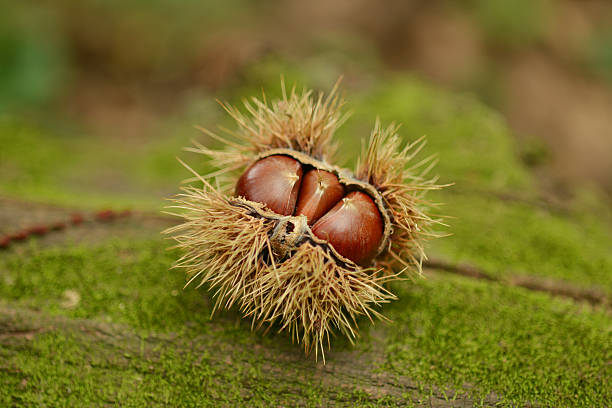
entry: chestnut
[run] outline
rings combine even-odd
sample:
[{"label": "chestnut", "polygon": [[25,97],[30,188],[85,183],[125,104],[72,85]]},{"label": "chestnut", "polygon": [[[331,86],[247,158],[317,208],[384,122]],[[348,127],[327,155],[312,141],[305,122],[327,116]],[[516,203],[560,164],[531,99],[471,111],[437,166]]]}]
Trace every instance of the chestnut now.
[{"label": "chestnut", "polygon": [[[300,241],[303,234],[308,235],[306,224],[311,227],[309,233],[331,245],[339,255],[359,265],[365,264],[372,260],[377,253],[383,240],[383,220],[380,212],[372,197],[362,191],[353,191],[345,196],[345,188],[335,174],[329,171],[315,168],[308,171],[302,176],[303,169],[301,163],[292,157],[281,155],[271,155],[257,161],[248,168],[239,179],[236,186],[236,194],[249,200],[265,204],[271,211],[284,216],[294,216],[287,224],[288,230],[281,231],[277,228],[271,238],[272,246],[278,254],[287,254],[287,243]],[[298,221],[297,216],[306,216],[305,221]],[[298,225],[298,231],[293,231]]]},{"label": "chestnut", "polygon": [[290,157],[279,155],[273,155],[264,158],[256,162],[247,169],[242,175],[238,181],[236,187],[236,195],[243,197],[251,201],[263,203],[271,210],[282,215],[292,215],[294,211],[298,195],[302,173],[302,166],[298,161]]},{"label": "chestnut", "polygon": [[344,188],[340,183],[337,176],[330,172],[324,170],[314,169],[306,173],[302,181],[296,208],[295,215],[305,215],[310,226],[315,222],[337,203],[344,195]]},{"label": "chestnut", "polygon": [[368,262],[375,256],[383,238],[383,223],[381,215],[376,205],[371,197],[362,191],[355,191],[348,194],[320,219],[316,222],[312,228],[313,233],[319,238],[328,241],[339,254],[358,264],[363,264]]}]

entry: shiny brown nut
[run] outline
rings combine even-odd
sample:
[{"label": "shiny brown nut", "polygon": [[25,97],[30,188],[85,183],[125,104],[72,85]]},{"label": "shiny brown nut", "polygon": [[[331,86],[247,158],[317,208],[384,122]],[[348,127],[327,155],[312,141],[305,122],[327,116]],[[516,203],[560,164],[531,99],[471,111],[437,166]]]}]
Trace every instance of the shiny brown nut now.
[{"label": "shiny brown nut", "polygon": [[355,191],[348,194],[328,212],[313,225],[312,231],[318,238],[328,241],[339,254],[358,264],[365,264],[375,256],[383,238],[383,221],[380,213],[372,198],[368,195],[360,191]]},{"label": "shiny brown nut", "polygon": [[330,172],[322,170],[314,169],[306,173],[302,180],[296,208],[295,215],[306,215],[309,226],[315,222],[336,204],[344,195],[344,188],[340,183],[337,176]]},{"label": "shiny brown nut", "polygon": [[302,165],[296,160],[286,156],[278,155],[274,155],[262,159],[256,162],[245,171],[238,181],[236,187],[236,195],[243,197],[251,201],[263,203],[271,210],[282,215],[292,215],[294,211],[298,195],[302,173]]}]

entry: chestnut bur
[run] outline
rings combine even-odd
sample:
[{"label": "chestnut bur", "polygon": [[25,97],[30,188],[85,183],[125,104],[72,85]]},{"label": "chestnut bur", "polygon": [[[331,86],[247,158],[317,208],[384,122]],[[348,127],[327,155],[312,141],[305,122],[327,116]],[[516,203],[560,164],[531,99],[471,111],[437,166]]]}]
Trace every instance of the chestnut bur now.
[{"label": "chestnut bur", "polygon": [[408,273],[420,273],[425,254],[423,243],[437,234],[431,229],[440,219],[431,217],[429,204],[424,195],[426,191],[441,188],[425,175],[432,166],[431,159],[411,161],[424,145],[424,139],[407,142],[397,134],[398,126],[393,124],[385,129],[377,120],[369,138],[363,141],[361,153],[353,169],[338,167],[333,156],[338,147],[333,134],[346,117],[340,110],[343,102],[335,86],[330,95],[315,95],[309,90],[287,92],[283,85],[282,98],[275,100],[252,98],[245,102],[246,111],[224,104],[225,109],[237,122],[237,130],[222,129],[224,136],[206,130],[207,135],[225,144],[218,151],[194,141],[195,147],[186,149],[209,158],[215,170],[207,175],[200,175],[185,164],[202,185],[184,186],[171,205],[184,222],[167,230],[183,253],[174,265],[187,271],[188,284],[206,285],[215,297],[214,309],[237,307],[244,316],[253,320],[253,329],[276,324],[309,352],[314,349],[315,357],[323,355],[334,332],[356,341],[359,317],[382,318],[380,306],[396,298],[387,284]]}]

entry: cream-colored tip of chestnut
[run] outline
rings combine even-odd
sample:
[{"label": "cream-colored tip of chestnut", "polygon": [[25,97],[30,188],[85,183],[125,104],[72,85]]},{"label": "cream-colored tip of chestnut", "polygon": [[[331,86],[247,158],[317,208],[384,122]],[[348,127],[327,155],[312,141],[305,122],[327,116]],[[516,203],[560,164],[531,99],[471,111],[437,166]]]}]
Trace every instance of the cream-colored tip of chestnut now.
[{"label": "cream-colored tip of chestnut", "polygon": [[289,93],[282,84],[282,98],[272,101],[254,98],[245,103],[245,113],[229,105],[222,105],[236,121],[237,129],[222,136],[204,129],[209,137],[225,144],[222,150],[214,150],[196,142],[188,151],[206,155],[217,170],[202,176],[190,169],[202,186],[187,186],[174,201],[181,224],[166,231],[185,253],[175,266],[186,269],[189,281],[207,285],[216,299],[214,309],[236,305],[246,317],[252,318],[254,328],[276,323],[309,352],[314,349],[316,357],[330,347],[329,332],[340,332],[352,341],[357,337],[357,324],[359,316],[383,318],[379,307],[395,297],[384,286],[410,272],[419,273],[424,255],[423,241],[437,236],[431,227],[442,222],[430,215],[430,205],[425,198],[426,191],[440,188],[428,174],[436,159],[413,160],[426,144],[422,138],[405,145],[393,125],[385,129],[377,122],[353,172],[335,166],[332,159],[336,146],[333,136],[336,129],[347,117],[339,112],[343,102],[337,94],[337,84],[329,95],[314,95],[311,91],[297,92],[294,87]]}]

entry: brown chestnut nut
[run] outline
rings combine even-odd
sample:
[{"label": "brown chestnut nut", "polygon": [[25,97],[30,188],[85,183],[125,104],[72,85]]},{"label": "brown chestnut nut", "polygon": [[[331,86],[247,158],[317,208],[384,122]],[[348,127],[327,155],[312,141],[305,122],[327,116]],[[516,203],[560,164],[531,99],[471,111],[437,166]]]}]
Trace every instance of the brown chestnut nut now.
[{"label": "brown chestnut nut", "polygon": [[302,173],[302,165],[296,160],[287,156],[277,155],[273,155],[264,158],[256,162],[247,169],[242,175],[238,181],[236,187],[236,195],[241,196],[251,201],[263,203],[271,210],[282,215],[292,215],[294,211],[298,195]]},{"label": "brown chestnut nut", "polygon": [[360,191],[355,191],[348,194],[328,212],[313,225],[312,231],[318,238],[328,241],[339,254],[358,264],[365,264],[375,256],[383,238],[383,222],[382,217],[373,199],[368,195]]},{"label": "brown chestnut nut", "polygon": [[306,173],[302,180],[296,208],[295,215],[306,215],[309,226],[315,222],[337,203],[344,195],[344,188],[340,183],[337,176],[330,172],[324,170],[314,169]]}]

